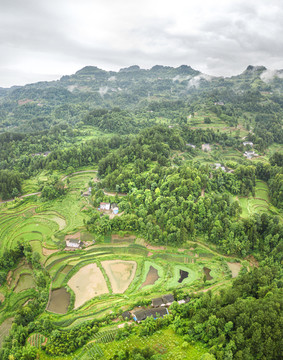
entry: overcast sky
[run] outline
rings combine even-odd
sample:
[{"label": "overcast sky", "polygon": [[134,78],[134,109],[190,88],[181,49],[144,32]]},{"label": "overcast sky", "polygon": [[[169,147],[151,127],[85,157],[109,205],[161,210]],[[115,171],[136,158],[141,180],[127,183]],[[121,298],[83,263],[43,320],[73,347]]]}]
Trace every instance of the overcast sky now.
[{"label": "overcast sky", "polygon": [[249,65],[264,65],[271,69],[283,69],[283,0],[120,0],[0,0],[0,87],[6,87],[39,81],[57,79],[66,74],[71,74],[87,65],[93,65],[108,70],[115,70],[135,64],[148,69],[156,64],[175,66],[185,64],[208,74],[228,76],[240,73]]}]

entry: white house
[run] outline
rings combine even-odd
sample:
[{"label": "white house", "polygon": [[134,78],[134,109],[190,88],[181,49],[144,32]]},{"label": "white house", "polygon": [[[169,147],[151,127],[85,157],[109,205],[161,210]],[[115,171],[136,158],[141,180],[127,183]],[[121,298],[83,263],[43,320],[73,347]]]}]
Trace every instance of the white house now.
[{"label": "white house", "polygon": [[81,244],[81,243],[80,239],[67,239],[66,242],[66,246],[68,247],[75,248],[79,248]]},{"label": "white house", "polygon": [[110,203],[101,202],[100,205],[100,210],[110,210]]},{"label": "white house", "polygon": [[189,143],[185,145],[188,146],[192,148],[196,148],[196,145],[194,145]]},{"label": "white house", "polygon": [[249,146],[253,147],[253,142],[246,141],[248,142],[243,142],[244,147],[245,146],[249,145]]},{"label": "white house", "polygon": [[245,151],[244,156],[248,158],[246,159],[252,159],[250,158],[256,157],[259,155],[257,154],[253,151]]}]

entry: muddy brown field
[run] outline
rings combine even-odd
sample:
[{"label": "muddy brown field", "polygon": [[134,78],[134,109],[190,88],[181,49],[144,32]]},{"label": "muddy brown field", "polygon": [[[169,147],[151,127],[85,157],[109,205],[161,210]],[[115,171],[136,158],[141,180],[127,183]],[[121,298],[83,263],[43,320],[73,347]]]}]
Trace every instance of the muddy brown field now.
[{"label": "muddy brown field", "polygon": [[158,271],[152,266],[150,266],[148,273],[146,277],[146,279],[143,283],[140,288],[141,289],[146,286],[149,285],[153,285],[159,278]]},{"label": "muddy brown field", "polygon": [[137,266],[136,262],[134,261],[109,260],[101,263],[110,281],[113,293],[124,293],[127,289],[134,278]]},{"label": "muddy brown field", "polygon": [[93,297],[108,293],[108,289],[107,284],[102,273],[97,264],[90,264],[81,268],[68,282],[68,284],[75,294],[75,301],[74,308],[77,308],[84,304],[87,301],[93,298]]},{"label": "muddy brown field", "polygon": [[48,311],[60,314],[64,314],[67,313],[68,308],[70,301],[70,295],[65,288],[59,288],[61,289],[52,290],[50,300],[47,309]]}]

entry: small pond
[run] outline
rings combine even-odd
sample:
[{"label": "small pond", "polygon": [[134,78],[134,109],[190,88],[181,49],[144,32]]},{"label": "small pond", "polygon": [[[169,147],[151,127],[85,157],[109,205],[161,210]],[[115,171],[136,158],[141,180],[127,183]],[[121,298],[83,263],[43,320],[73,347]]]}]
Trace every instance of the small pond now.
[{"label": "small pond", "polygon": [[208,280],[212,280],[213,278],[210,274],[211,271],[212,270],[206,267],[203,267],[203,270],[206,276],[207,281]]},{"label": "small pond", "polygon": [[189,273],[187,272],[188,271],[180,270],[180,277],[178,281],[180,283],[182,283],[184,279],[185,279],[187,278]]},{"label": "small pond", "polygon": [[159,278],[158,271],[152,266],[150,266],[146,279],[143,283],[140,288],[141,289],[146,286],[149,285],[153,285]]}]

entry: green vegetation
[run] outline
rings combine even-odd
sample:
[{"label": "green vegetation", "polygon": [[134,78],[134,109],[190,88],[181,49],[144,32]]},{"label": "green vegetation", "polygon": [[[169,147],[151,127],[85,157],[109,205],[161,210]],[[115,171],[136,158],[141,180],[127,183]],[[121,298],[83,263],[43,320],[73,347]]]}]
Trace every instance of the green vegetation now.
[{"label": "green vegetation", "polygon": [[[249,68],[242,74],[233,78],[201,80],[197,88],[189,81],[200,73],[187,66],[176,68],[156,66],[147,71],[134,66],[113,74],[93,67],[87,67],[48,86],[44,83],[9,89],[2,94],[0,105],[0,344],[0,358],[4,360],[41,359],[203,359],[227,360],[280,359],[282,295],[282,236],[283,180],[282,127],[283,107],[281,79],[265,84],[259,77],[263,69]],[[172,293],[175,300],[169,309],[169,315],[158,319],[148,318],[136,327],[133,321],[126,322],[121,316],[124,311],[151,308],[151,299]],[[118,214],[101,208],[102,201],[118,208]]]}]

